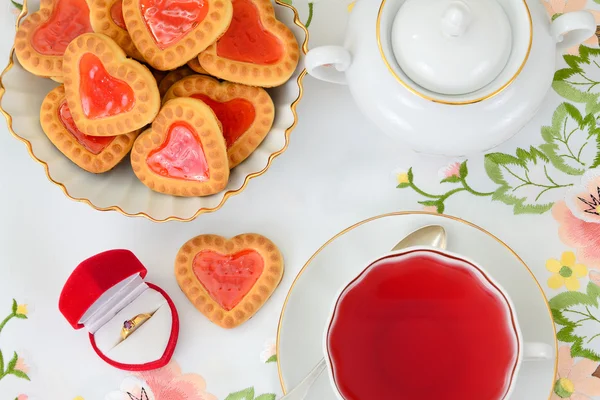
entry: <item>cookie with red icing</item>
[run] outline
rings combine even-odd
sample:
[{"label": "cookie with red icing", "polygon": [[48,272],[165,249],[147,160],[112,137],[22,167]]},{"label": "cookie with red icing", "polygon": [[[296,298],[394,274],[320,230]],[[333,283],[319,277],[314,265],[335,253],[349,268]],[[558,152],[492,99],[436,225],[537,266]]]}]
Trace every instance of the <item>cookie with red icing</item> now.
[{"label": "cookie with red icing", "polygon": [[231,22],[232,12],[231,0],[123,0],[124,19],[134,43],[149,64],[158,70],[171,70],[185,64],[209,46],[223,34]]},{"label": "cookie with red icing", "polygon": [[175,275],[181,289],[196,308],[214,323],[224,328],[234,328],[251,318],[266,302],[280,283],[284,270],[283,257],[275,244],[267,238],[258,234],[250,233],[236,236],[230,239],[215,235],[200,235],[186,242],[178,252],[175,262]]},{"label": "cookie with red icing", "polygon": [[129,56],[141,61],[145,61],[143,57],[132,41],[125,24],[122,7],[122,0],[88,0],[90,11],[90,20],[93,31],[99,33],[106,35],[113,39],[125,52]]},{"label": "cookie with red icing", "polygon": [[154,191],[179,196],[204,196],[217,193],[224,189],[228,183],[229,173],[226,148],[220,125],[213,111],[205,103],[189,98],[176,98],[165,103],[152,125],[151,129],[147,130],[136,139],[131,155],[131,161],[134,172],[141,182]]},{"label": "cookie with red icing", "polygon": [[220,82],[212,77],[201,75],[193,75],[182,79],[172,85],[164,98],[164,102],[177,97],[190,97],[203,101],[214,111],[221,124],[227,148],[228,161],[230,168],[235,167],[249,156],[258,146],[270,131],[274,118],[274,106],[272,100],[266,91],[262,88],[227,82]]},{"label": "cookie with red icing", "polygon": [[79,130],[87,135],[96,136],[113,136],[127,133],[142,128],[154,120],[160,108],[160,97],[155,78],[147,68],[136,61],[127,58],[123,50],[110,38],[102,34],[88,33],[78,37],[70,43],[64,55],[63,72],[66,98],[74,121]]},{"label": "cookie with red icing", "polygon": [[171,71],[167,74],[165,76],[160,82],[158,86],[159,92],[162,99],[172,85],[178,81],[188,76],[194,75],[197,73],[187,66],[183,66]]},{"label": "cookie with red icing", "polygon": [[284,24],[276,19],[275,13],[270,0],[233,0],[233,18],[230,26],[222,37],[198,56],[201,65],[208,73],[221,79],[253,86],[272,87],[282,85],[291,77],[296,68],[299,61],[300,51],[297,41],[292,31]]},{"label": "cookie with red icing", "polygon": [[56,77],[59,82],[62,74],[63,55],[69,43],[79,35],[92,31],[89,15],[89,10],[86,0],[40,0],[40,10],[31,14],[19,25],[15,39],[15,52],[18,59],[23,68],[36,75],[46,77]]},{"label": "cookie with red icing", "polygon": [[43,101],[40,113],[40,122],[43,130],[48,138],[64,155],[81,168],[91,173],[103,173],[115,167],[129,152],[139,131],[135,131],[124,135],[99,137],[86,135],[77,128],[74,122],[64,94],[64,87],[61,85],[50,91]]}]

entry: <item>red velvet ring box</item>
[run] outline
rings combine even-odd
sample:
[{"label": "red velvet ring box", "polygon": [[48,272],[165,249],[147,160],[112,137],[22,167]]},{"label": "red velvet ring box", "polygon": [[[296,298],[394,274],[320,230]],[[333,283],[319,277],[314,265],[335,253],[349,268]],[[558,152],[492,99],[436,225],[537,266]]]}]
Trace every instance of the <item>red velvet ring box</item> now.
[{"label": "red velvet ring box", "polygon": [[[173,302],[166,292],[157,286],[144,281],[147,270],[135,255],[127,250],[111,250],[96,255],[80,263],[68,279],[62,291],[59,302],[59,310],[75,329],[86,328],[93,348],[104,361],[119,369],[134,371],[150,370],[162,367],[170,361],[177,342],[179,330],[179,321],[178,314]],[[124,340],[120,336],[124,322],[144,313],[153,315]]]}]

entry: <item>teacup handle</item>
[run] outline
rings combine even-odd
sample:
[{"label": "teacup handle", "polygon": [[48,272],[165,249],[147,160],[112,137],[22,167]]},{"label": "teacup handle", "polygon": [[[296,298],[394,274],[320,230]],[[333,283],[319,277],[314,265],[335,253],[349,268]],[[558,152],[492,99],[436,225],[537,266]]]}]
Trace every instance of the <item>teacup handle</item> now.
[{"label": "teacup handle", "polygon": [[553,348],[549,345],[545,343],[535,342],[528,342],[524,343],[523,354],[523,360],[526,361],[547,360],[552,359],[554,352]]},{"label": "teacup handle", "polygon": [[595,34],[597,28],[594,17],[589,11],[575,11],[566,13],[556,18],[551,25],[551,34],[555,39],[560,49],[564,50],[576,45],[580,44]]},{"label": "teacup handle", "polygon": [[322,46],[310,50],[305,57],[305,67],[310,75],[318,79],[329,82],[340,84],[347,84],[346,76],[344,72],[350,66],[352,59],[348,50],[340,46]]}]

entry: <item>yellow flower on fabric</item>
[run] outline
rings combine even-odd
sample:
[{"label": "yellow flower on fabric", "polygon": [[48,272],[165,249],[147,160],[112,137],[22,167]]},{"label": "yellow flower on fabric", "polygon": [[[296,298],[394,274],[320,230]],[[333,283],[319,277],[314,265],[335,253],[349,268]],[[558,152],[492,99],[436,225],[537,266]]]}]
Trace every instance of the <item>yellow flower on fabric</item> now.
[{"label": "yellow flower on fabric", "polygon": [[352,11],[355,5],[355,1],[352,1],[347,7],[347,11],[350,12]]},{"label": "yellow flower on fabric", "polygon": [[79,396],[74,399],[72,400],[84,400],[84,398],[80,396]]},{"label": "yellow flower on fabric", "polygon": [[22,304],[17,306],[16,314],[27,315],[28,313],[27,304]]},{"label": "yellow flower on fabric", "polygon": [[405,172],[402,173],[398,173],[396,176],[396,177],[398,184],[409,183],[408,174]]},{"label": "yellow flower on fabric", "polygon": [[563,253],[560,260],[552,259],[547,260],[546,265],[546,269],[554,274],[548,279],[548,286],[553,289],[558,289],[564,285],[569,290],[574,291],[580,289],[580,284],[579,279],[587,275],[587,267],[582,264],[576,264],[576,258],[574,252],[568,251]]}]

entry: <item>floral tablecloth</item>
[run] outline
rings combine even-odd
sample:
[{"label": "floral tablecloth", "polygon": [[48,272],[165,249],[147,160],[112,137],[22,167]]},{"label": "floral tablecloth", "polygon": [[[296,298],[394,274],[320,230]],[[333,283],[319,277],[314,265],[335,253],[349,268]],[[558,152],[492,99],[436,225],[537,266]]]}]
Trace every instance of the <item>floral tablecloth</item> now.
[{"label": "floral tablecloth", "polygon": [[[273,400],[281,395],[276,364],[275,339],[279,312],[294,277],[311,254],[327,239],[358,220],[391,211],[421,209],[459,216],[492,231],[522,256],[545,288],[557,327],[560,344],[558,374],[551,399],[583,400],[600,397],[600,128],[600,51],[596,36],[580,47],[571,49],[558,66],[553,86],[540,112],[519,135],[485,155],[464,159],[419,157],[391,142],[357,111],[346,88],[305,79],[305,95],[298,109],[300,118],[288,152],[277,160],[266,175],[252,182],[243,194],[231,199],[222,210],[189,223],[155,224],[145,220],[126,218],[113,212],[101,213],[66,199],[59,189],[47,181],[40,166],[31,161],[24,146],[12,138],[4,126],[0,127],[0,316],[0,399],[65,400],[79,399],[142,400]],[[149,280],[164,288],[172,296],[181,316],[181,336],[172,362],[163,369],[140,373],[128,373],[111,368],[95,356],[84,333],[73,331],[57,310],[58,294],[73,267],[81,260],[103,249],[129,247],[149,267]],[[287,260],[283,283],[262,310],[247,324],[230,332],[219,329],[194,310],[178,288],[171,270],[176,251],[188,238],[200,233],[216,233],[228,236],[255,230],[275,240]],[[345,23],[354,3],[349,0],[291,1],[310,30],[310,46],[342,43]],[[4,64],[14,36],[13,24],[20,6],[17,0],[4,0],[0,24],[0,53]],[[574,10],[591,9],[600,24],[600,0],[542,0],[551,16]]]}]

